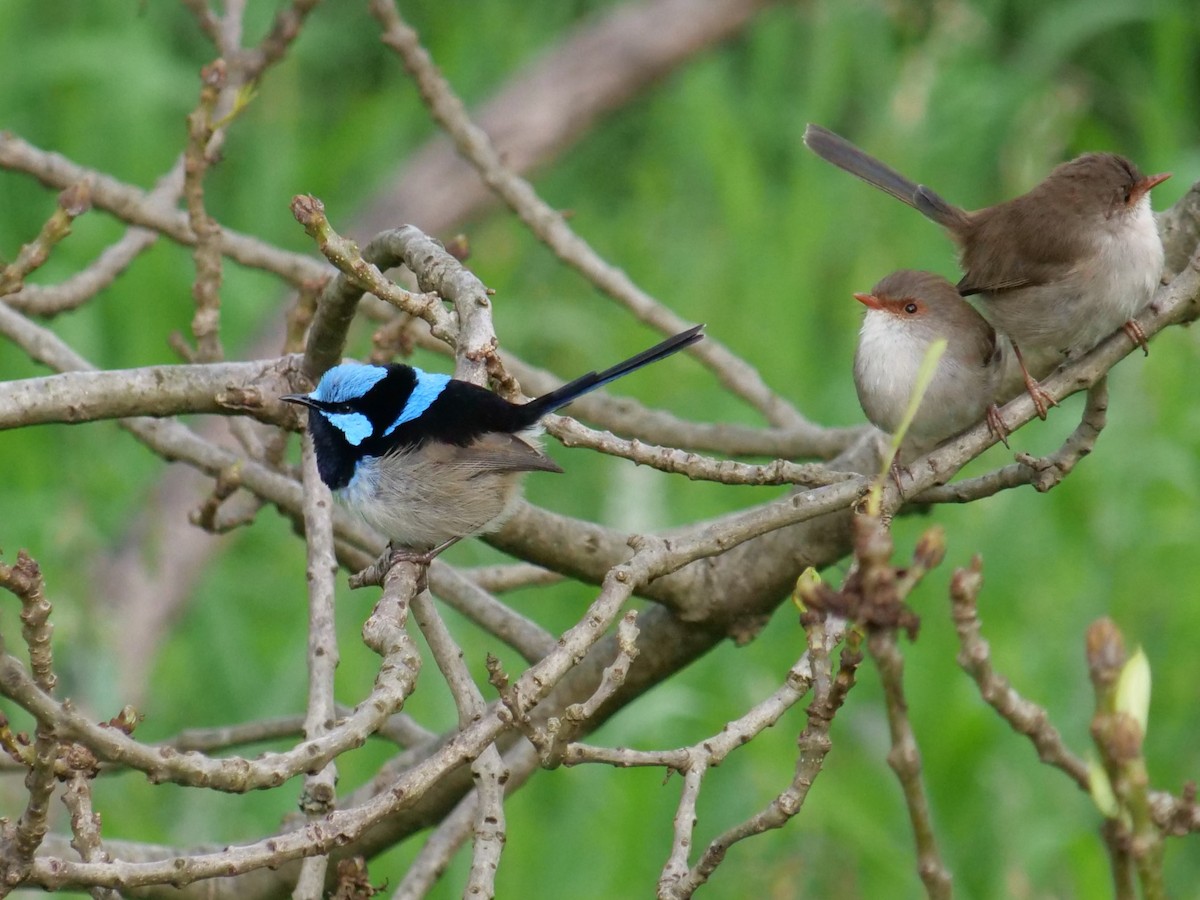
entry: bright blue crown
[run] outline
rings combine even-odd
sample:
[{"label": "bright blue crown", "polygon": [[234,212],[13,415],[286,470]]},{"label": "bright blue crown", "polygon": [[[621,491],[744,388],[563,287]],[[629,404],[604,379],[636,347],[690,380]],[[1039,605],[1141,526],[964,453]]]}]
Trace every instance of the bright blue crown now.
[{"label": "bright blue crown", "polygon": [[380,366],[351,363],[343,363],[328,370],[322,377],[317,387],[310,395],[315,400],[328,403],[341,403],[348,402],[363,396],[388,374],[388,370]]}]

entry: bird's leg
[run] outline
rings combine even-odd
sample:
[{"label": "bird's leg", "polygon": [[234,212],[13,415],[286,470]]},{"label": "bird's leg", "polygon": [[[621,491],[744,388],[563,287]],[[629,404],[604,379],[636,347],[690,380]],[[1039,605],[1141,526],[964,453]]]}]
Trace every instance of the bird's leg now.
[{"label": "bird's leg", "polygon": [[913,476],[908,467],[900,463],[898,456],[892,462],[889,471],[892,481],[899,493],[903,496],[902,478],[907,477],[911,479]]},{"label": "bird's leg", "polygon": [[1040,387],[1039,383],[1032,377],[1027,368],[1022,354],[1015,341],[1012,345],[1016,357],[1021,369],[1026,389],[1034,403],[1036,412],[1041,419],[1046,420],[1048,407],[1058,405],[1056,400]]},{"label": "bird's leg", "polygon": [[1140,346],[1146,356],[1148,356],[1148,341],[1147,336],[1139,323],[1133,319],[1129,319],[1122,325],[1122,329],[1136,346]]},{"label": "bird's leg", "polygon": [[427,551],[416,551],[409,548],[398,547],[390,542],[384,554],[388,567],[400,562],[407,562],[419,564],[428,567],[434,559],[447,549],[461,540],[461,536],[456,536]]},{"label": "bird's leg", "polygon": [[459,539],[455,538],[427,551],[416,551],[410,548],[399,547],[390,541],[377,560],[363,570],[352,575],[349,582],[351,588],[356,589],[370,585],[383,586],[385,580],[392,567],[400,563],[411,563],[421,566],[417,580],[417,590],[425,590],[427,586],[428,567],[435,557]]},{"label": "bird's leg", "polygon": [[1009,448],[1008,437],[1010,433],[996,403],[994,403],[989,406],[986,416],[988,426],[990,431],[995,438]]}]

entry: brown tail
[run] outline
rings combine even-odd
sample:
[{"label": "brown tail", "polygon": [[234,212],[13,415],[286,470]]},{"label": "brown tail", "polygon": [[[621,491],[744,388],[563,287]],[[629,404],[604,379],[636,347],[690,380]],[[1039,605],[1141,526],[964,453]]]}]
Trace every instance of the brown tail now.
[{"label": "brown tail", "polygon": [[965,211],[947,202],[931,189],[912,181],[835,133],[818,125],[808,124],[804,134],[804,141],[807,147],[820,157],[911,206],[933,221],[953,232],[960,230],[966,218]]}]

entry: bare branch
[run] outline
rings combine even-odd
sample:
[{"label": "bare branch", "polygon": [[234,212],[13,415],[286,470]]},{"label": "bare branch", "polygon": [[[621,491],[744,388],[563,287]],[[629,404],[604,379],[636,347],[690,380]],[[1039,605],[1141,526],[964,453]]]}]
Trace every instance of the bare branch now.
[{"label": "bare branch", "polygon": [[702,480],[728,484],[771,485],[791,484],[807,487],[825,486],[856,477],[856,473],[837,472],[819,464],[795,464],[779,458],[766,465],[754,465],[705,457],[671,447],[645,445],[639,440],[625,440],[609,433],[593,431],[567,416],[549,416],[546,420],[547,431],[568,447],[583,447],[619,457],[669,473],[686,475],[690,480]]},{"label": "bare branch", "polygon": [[[521,71],[476,112],[475,119],[492,140],[508,168],[524,173],[559,158],[574,144],[590,133],[602,116],[622,108],[640,93],[654,89],[665,77],[723,41],[736,37],[770,3],[763,0],[634,0],[599,9]],[[436,235],[478,216],[497,201],[493,193],[444,135],[430,140],[407,161],[395,182],[379,194],[362,217],[361,232],[371,234],[393,226],[399,216]]]},{"label": "bare branch", "polygon": [[[631,312],[636,318],[669,335],[692,325],[639,289],[624,272],[604,261],[585,241],[571,230],[562,216],[538,197],[532,186],[507,168],[484,131],[470,121],[462,102],[453,92],[420,43],[416,32],[401,19],[392,0],[371,0],[370,9],[384,29],[383,42],[397,51],[416,83],[432,115],[454,141],[460,153],[476,167],[487,184],[558,257]],[[762,412],[772,424],[802,428],[807,422],[790,404],[767,387],[755,369],[710,338],[691,351],[711,368],[726,387]]]},{"label": "bare branch", "polygon": [[982,636],[976,599],[982,587],[982,561],[975,556],[969,568],[956,570],[951,580],[950,593],[956,630],[961,647],[958,657],[959,664],[977,684],[981,697],[1001,715],[1015,731],[1030,738],[1041,760],[1062,770],[1083,790],[1088,790],[1088,776],[1086,764],[1065,746],[1058,732],[1050,723],[1045,709],[1023,698],[1004,677],[995,672],[991,662],[989,645]]},{"label": "bare branch", "polygon": [[255,50],[243,50],[238,58],[238,64],[247,80],[254,81],[259,80],[268,68],[283,59],[287,51],[298,36],[308,15],[318,6],[321,0],[293,0],[290,4],[277,12],[271,28]]},{"label": "bare branch", "polygon": [[482,589],[493,594],[498,594],[526,587],[548,586],[562,581],[561,575],[541,567],[525,563],[516,563],[483,566],[459,569],[460,573]]},{"label": "bare branch", "polygon": [[[309,588],[309,629],[308,650],[309,692],[304,732],[306,740],[314,740],[334,730],[336,716],[334,678],[339,656],[334,618],[335,575],[338,567],[333,548],[332,495],[319,476],[311,435],[305,432],[302,451],[302,470],[305,487],[304,520],[307,549],[307,576]],[[323,768],[306,776],[299,806],[311,822],[318,820],[335,807],[337,771],[336,762],[330,761]],[[292,897],[296,900],[319,900],[323,897],[328,858],[323,855],[305,858]]]},{"label": "bare branch", "polygon": [[[479,793],[473,790],[465,795],[461,801],[447,814],[426,841],[399,883],[393,895],[393,900],[417,900],[426,896],[433,885],[444,873],[454,855],[474,832],[479,810]],[[538,767],[538,758],[528,743],[520,743],[506,753],[502,761],[510,774],[504,786],[506,792],[510,793],[525,783]]]},{"label": "bare branch", "polygon": [[49,286],[26,284],[17,292],[5,297],[5,302],[13,308],[34,316],[49,317],[78,308],[116,280],[140,254],[154,244],[158,236],[155,232],[141,228],[129,228],[121,239],[104,250],[92,265],[59,284]]},{"label": "bare branch", "polygon": [[[80,771],[74,771],[61,799],[70,813],[71,832],[73,836],[72,845],[85,862],[111,862],[111,857],[102,845],[100,834],[101,816],[93,811],[90,783],[86,775]],[[97,887],[90,890],[94,900],[119,900],[119,895],[111,889]]]},{"label": "bare branch", "polygon": [[254,760],[238,758],[213,759],[193,752],[180,753],[169,747],[153,747],[139,743],[119,731],[95,725],[66,704],[59,703],[39,689],[17,660],[7,654],[0,655],[0,690],[61,736],[79,741],[104,760],[142,770],[153,782],[170,781],[238,793],[279,784],[301,773],[317,770],[349,748],[359,746],[400,706],[411,691],[419,661],[413,650],[404,642],[390,641],[376,644],[385,648],[381,668],[370,695],[357,705],[351,714],[331,731],[283,753],[266,753]]},{"label": "bare branch", "polygon": [[548,654],[556,643],[555,638],[536,623],[511,609],[482,588],[477,582],[439,561],[435,561],[428,572],[432,591],[452,607],[496,637],[518,650],[528,662],[536,662]]},{"label": "bare branch", "polygon": [[70,233],[73,220],[87,210],[91,204],[87,182],[80,181],[62,192],[58,199],[58,207],[43,226],[38,235],[33,241],[22,246],[15,261],[0,269],[0,297],[13,293],[21,289],[27,276],[45,263],[54,247]]},{"label": "bare branch", "polygon": [[[196,362],[211,362],[222,359],[224,355],[219,336],[220,288],[222,278],[219,224],[208,213],[205,207],[203,182],[213,158],[207,153],[218,127],[214,121],[219,99],[227,86],[225,61],[220,59],[202,69],[199,104],[188,117],[188,138],[184,154],[184,190],[190,227],[196,239],[192,254],[197,274],[193,286],[196,308],[192,329],[197,342]],[[228,10],[225,20],[237,20],[236,11]],[[222,39],[222,52],[230,49]]]},{"label": "bare branch", "polygon": [[[508,776],[497,747],[492,743],[471,763],[477,800],[473,825],[474,847],[471,869],[465,894],[470,896],[491,897],[495,895],[495,876],[505,840],[505,819],[503,807],[504,784]],[[463,654],[436,610],[428,593],[420,591],[412,600],[413,617],[421,629],[437,664],[453,696],[458,711],[460,728],[480,720],[486,710],[483,698],[463,660]]]},{"label": "bare branch", "polygon": [[[194,246],[196,239],[187,222],[186,214],[150,194],[96,171],[79,166],[59,154],[42,150],[8,132],[0,131],[0,167],[29,174],[48,186],[63,189],[86,180],[90,186],[92,205],[110,213],[126,223],[151,229],[185,246]],[[222,228],[220,245],[223,253],[240,264],[274,273],[296,287],[329,274],[325,264],[308,256],[284,251],[255,238]]]},{"label": "bare branch", "polygon": [[887,759],[901,783],[915,836],[918,854],[918,870],[930,898],[949,898],[951,894],[951,879],[938,850],[927,798],[921,776],[921,762],[919,750],[907,714],[907,706],[903,693],[903,660],[896,642],[895,631],[875,631],[868,639],[868,648],[879,669],[887,702],[889,727],[892,737],[892,747]]},{"label": "bare branch", "polygon": [[[383,275],[383,271],[405,261],[423,273],[437,271],[437,280],[451,268],[459,279],[468,278],[477,285],[478,281],[447,254],[434,241],[410,226],[376,236],[361,255],[355,244],[335,232],[324,214],[323,203],[310,196],[297,196],[292,203],[293,214],[341,274],[326,286],[320,299],[308,342],[304,370],[314,382],[326,369],[340,362],[348,328],[354,316],[360,298],[366,290],[429,323],[433,335],[449,343],[455,343],[457,329],[436,294],[416,295],[399,287]],[[445,298],[456,299],[452,288]]]},{"label": "bare branch", "polygon": [[[697,862],[674,887],[671,896],[689,897],[708,880],[735,843],[769,830],[782,827],[799,813],[832,745],[828,732],[836,713],[853,683],[857,666],[861,662],[860,641],[854,632],[845,632],[845,621],[831,618],[825,622],[815,622],[809,628],[809,652],[789,673],[787,687],[793,691],[799,688],[807,690],[796,669],[807,659],[813,695],[808,711],[808,723],[797,741],[799,752],[794,776],[790,785],[770,802],[767,807],[747,820],[723,832],[708,845]],[[826,633],[826,624],[832,624],[832,633],[841,635],[847,640],[837,678],[830,678],[828,649],[835,643]]]},{"label": "bare branch", "polygon": [[1049,491],[1069,475],[1079,461],[1091,453],[1100,434],[1106,423],[1108,396],[1106,376],[1102,376],[1088,391],[1087,400],[1081,422],[1058,450],[1046,457],[1035,457],[1026,453],[1016,454],[1018,462],[979,477],[925,490],[914,501],[920,503],[971,502],[1017,486],[1031,484],[1040,492]]},{"label": "bare branch", "polygon": [[[0,383],[0,430],[50,423],[77,424],[91,421],[138,416],[172,416],[190,413],[205,413],[226,415],[253,414],[273,423],[285,418],[285,408],[276,401],[279,394],[288,391],[292,376],[298,369],[300,357],[291,356],[278,359],[243,362],[156,366],[127,370],[83,371]],[[6,308],[0,308],[0,332],[13,338],[21,323]],[[48,357],[43,360],[57,366],[57,362]]]}]

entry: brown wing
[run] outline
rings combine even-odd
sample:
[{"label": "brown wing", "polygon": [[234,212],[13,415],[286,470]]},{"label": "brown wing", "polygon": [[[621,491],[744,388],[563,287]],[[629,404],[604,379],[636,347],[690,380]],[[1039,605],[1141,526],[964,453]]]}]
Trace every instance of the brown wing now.
[{"label": "brown wing", "polygon": [[561,467],[538,449],[516,436],[508,433],[491,432],[483,435],[466,447],[445,446],[444,451],[447,455],[447,463],[474,469],[473,475],[534,471],[562,472]]},{"label": "brown wing", "polygon": [[1045,284],[1060,280],[1091,248],[1083,236],[1088,232],[1077,210],[1068,204],[1057,204],[1057,214],[1047,214],[1045,204],[1054,198],[1042,197],[1039,188],[1030,193],[996,206],[969,214],[968,224],[958,236],[962,252],[962,267],[965,273],[957,287],[963,296],[985,292],[998,293],[1016,288]]}]

